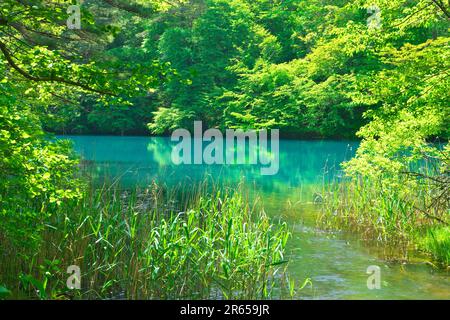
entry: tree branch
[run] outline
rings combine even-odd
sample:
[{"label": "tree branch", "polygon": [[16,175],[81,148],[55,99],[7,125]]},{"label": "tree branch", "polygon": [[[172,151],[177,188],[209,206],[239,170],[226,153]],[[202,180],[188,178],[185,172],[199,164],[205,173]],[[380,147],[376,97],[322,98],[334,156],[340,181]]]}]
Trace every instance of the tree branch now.
[{"label": "tree branch", "polygon": [[448,10],[443,2],[444,1],[435,0],[431,0],[446,16],[449,20],[450,18],[450,11]]},{"label": "tree branch", "polygon": [[0,41],[0,50],[3,54],[5,56],[6,60],[11,67],[24,77],[29,80],[39,82],[57,82],[65,84],[72,86],[78,87],[84,90],[104,95],[117,96],[109,91],[102,90],[96,89],[84,84],[74,81],[55,76],[48,77],[44,77],[34,76],[30,74],[17,65],[11,55],[9,51],[4,43]]}]

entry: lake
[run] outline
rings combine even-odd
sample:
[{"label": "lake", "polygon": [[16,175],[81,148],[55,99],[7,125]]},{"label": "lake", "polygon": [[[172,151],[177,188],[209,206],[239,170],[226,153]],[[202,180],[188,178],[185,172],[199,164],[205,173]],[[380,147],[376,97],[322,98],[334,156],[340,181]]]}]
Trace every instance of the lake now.
[{"label": "lake", "polygon": [[[73,140],[75,151],[90,165],[94,179],[97,183],[114,182],[124,188],[133,187],[137,185],[144,187],[154,181],[170,186],[181,185],[186,186],[195,185],[208,178],[212,183],[233,188],[240,184],[252,195],[259,195],[267,213],[276,221],[280,219],[288,223],[293,233],[287,248],[290,275],[300,283],[306,278],[311,278],[313,286],[308,286],[300,292],[300,298],[309,299],[450,299],[450,280],[448,272],[436,270],[425,262],[416,252],[409,263],[402,263],[385,260],[382,253],[386,248],[370,245],[360,240],[357,235],[344,232],[331,232],[323,230],[315,222],[321,206],[313,202],[315,194],[319,193],[324,182],[334,179],[343,179],[339,163],[354,156],[358,143],[353,141],[320,141],[280,140],[279,174],[271,176],[262,176],[258,165],[173,165],[171,159],[172,143],[169,138],[151,137],[71,136],[58,137]],[[365,272],[369,266],[380,266],[382,286],[380,290],[369,290],[366,285],[369,275]]]}]

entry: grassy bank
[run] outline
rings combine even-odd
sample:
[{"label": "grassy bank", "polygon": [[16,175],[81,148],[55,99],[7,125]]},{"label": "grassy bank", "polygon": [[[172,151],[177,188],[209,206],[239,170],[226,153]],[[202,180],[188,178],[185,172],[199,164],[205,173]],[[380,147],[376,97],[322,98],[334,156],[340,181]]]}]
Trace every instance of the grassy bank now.
[{"label": "grassy bank", "polygon": [[395,176],[380,176],[376,179],[369,177],[360,176],[337,180],[323,187],[323,208],[320,223],[329,227],[348,230],[359,233],[363,239],[380,243],[387,247],[393,247],[397,249],[388,252],[395,255],[383,258],[408,260],[411,251],[421,251],[428,255],[428,260],[433,264],[448,268],[450,261],[450,237],[449,218],[448,176],[427,171],[426,166],[421,169],[422,175],[406,174]]},{"label": "grassy bank", "polygon": [[[15,239],[3,228],[0,233],[1,260],[0,269],[0,286],[6,287],[10,292],[9,297],[53,299],[81,298],[178,299],[222,298],[229,299],[235,298],[250,299],[272,297],[280,287],[285,267],[283,253],[289,234],[285,224],[273,225],[262,209],[251,205],[238,192],[208,191],[202,187],[191,190],[169,190],[154,185],[145,190],[122,191],[106,188],[86,191],[81,200],[68,202],[53,208],[52,215],[42,215],[49,218],[35,220],[35,244],[25,248],[20,239]],[[81,271],[81,290],[68,290],[66,284],[68,277],[67,268],[72,265],[79,266]],[[5,211],[12,215],[12,208]]]}]

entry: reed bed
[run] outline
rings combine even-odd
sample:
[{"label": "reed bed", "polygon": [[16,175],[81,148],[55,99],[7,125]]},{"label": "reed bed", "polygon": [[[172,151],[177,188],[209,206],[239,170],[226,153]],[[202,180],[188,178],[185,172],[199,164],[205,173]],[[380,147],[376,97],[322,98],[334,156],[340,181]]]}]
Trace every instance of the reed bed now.
[{"label": "reed bed", "polygon": [[384,258],[407,259],[410,252],[420,250],[426,253],[431,258],[430,262],[448,268],[450,251],[449,206],[450,201],[448,171],[430,170],[431,166],[424,161],[419,170],[420,174],[407,172],[394,176],[387,176],[381,175],[376,179],[361,176],[355,177],[342,177],[331,182],[323,185],[321,194],[323,198],[322,211],[318,221],[322,226],[347,230],[357,233],[366,241],[377,242],[385,246],[396,247],[396,255]]},{"label": "reed bed", "polygon": [[[0,284],[8,289],[14,298],[71,299],[261,299],[273,297],[278,281],[283,281],[286,264],[284,253],[285,246],[290,234],[285,223],[272,223],[262,208],[250,204],[239,190],[219,190],[202,186],[168,189],[154,184],[147,188],[124,191],[116,187],[103,187],[86,191],[81,201],[72,201],[57,207],[48,220],[35,222],[43,227],[38,233],[41,240],[32,248],[19,247],[4,234],[0,234],[1,255],[0,274]],[[69,275],[66,268],[72,265],[79,266],[81,271],[81,290],[69,290],[65,284]]]}]

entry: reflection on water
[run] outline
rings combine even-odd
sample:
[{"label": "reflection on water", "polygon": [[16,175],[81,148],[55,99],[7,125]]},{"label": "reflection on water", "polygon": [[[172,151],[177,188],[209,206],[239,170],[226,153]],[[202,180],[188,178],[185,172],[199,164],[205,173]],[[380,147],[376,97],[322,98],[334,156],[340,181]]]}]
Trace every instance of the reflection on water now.
[{"label": "reflection on water", "polygon": [[249,182],[255,183],[264,190],[283,193],[290,188],[297,188],[301,185],[311,184],[322,179],[324,166],[331,170],[341,162],[352,155],[358,143],[352,142],[336,142],[280,140],[280,170],[276,176],[265,176],[260,174],[260,165],[174,165],[171,161],[171,151],[174,144],[167,138],[129,137],[79,136],[65,137],[75,141],[75,150],[81,154],[84,159],[95,161],[95,168],[98,179],[116,177],[121,177],[122,185],[145,185],[155,179],[164,181],[167,185],[176,184],[185,179],[196,181],[203,180],[206,173],[219,181],[237,182],[244,178]]},{"label": "reflection on water", "polygon": [[[345,141],[314,141],[280,140],[280,169],[276,176],[262,176],[258,165],[172,165],[171,160],[172,142],[167,138],[87,136],[64,136],[74,141],[75,150],[87,161],[92,162],[94,178],[100,183],[104,181],[119,180],[122,187],[145,186],[155,180],[170,186],[182,184],[186,186],[202,182],[207,174],[216,184],[234,186],[243,181],[244,185],[250,193],[258,193],[264,204],[266,210],[272,217],[281,217],[291,225],[293,236],[289,244],[290,273],[300,283],[309,276],[313,282],[313,287],[304,289],[301,293],[301,298],[346,299],[450,299],[450,280],[447,272],[434,270],[424,263],[399,264],[380,260],[377,255],[377,248],[364,245],[354,235],[324,232],[315,228],[315,216],[319,208],[312,203],[313,193],[318,190],[323,182],[335,177],[340,177],[339,163],[353,156],[358,143]],[[371,264],[381,267],[382,290],[369,290],[366,285],[367,277],[366,270]]]}]

